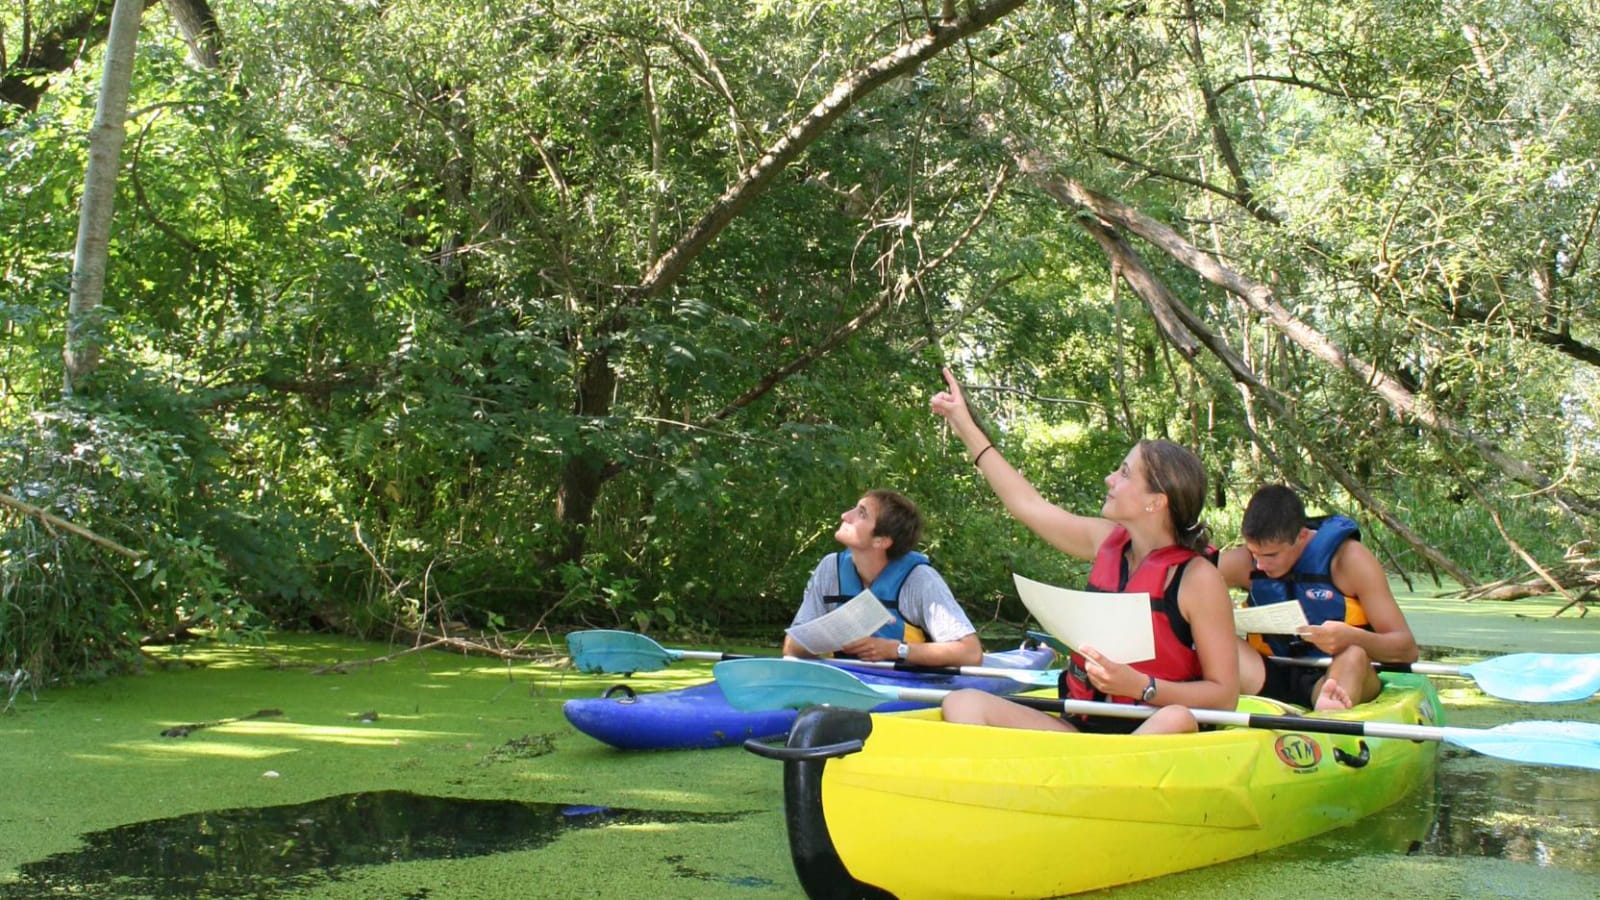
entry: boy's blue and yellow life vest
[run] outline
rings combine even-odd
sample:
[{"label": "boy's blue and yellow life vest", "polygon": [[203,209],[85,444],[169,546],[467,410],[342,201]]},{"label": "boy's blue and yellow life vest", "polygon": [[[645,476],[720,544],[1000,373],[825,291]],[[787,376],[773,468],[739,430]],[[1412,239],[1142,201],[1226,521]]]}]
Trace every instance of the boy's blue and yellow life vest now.
[{"label": "boy's blue and yellow life vest", "polygon": [[[874,580],[870,588],[872,593],[894,618],[871,636],[909,643],[926,642],[926,636],[919,626],[906,622],[899,607],[898,598],[905,581],[916,567],[929,564],[928,558],[920,552],[910,551],[890,561]],[[864,589],[850,552],[847,548],[837,553],[839,595],[823,597],[825,606],[829,611],[855,597]]]},{"label": "boy's blue and yellow life vest", "polygon": [[[1342,621],[1353,626],[1371,628],[1358,598],[1345,596],[1332,582],[1331,567],[1332,558],[1347,539],[1360,539],[1358,524],[1346,516],[1332,515],[1308,522],[1308,527],[1315,527],[1315,533],[1289,572],[1283,578],[1270,578],[1258,569],[1251,572],[1248,605],[1259,606],[1296,600],[1302,606],[1309,624],[1315,625],[1330,621]],[[1265,655],[1296,656],[1326,656],[1315,645],[1290,635],[1250,635],[1249,642]]]}]

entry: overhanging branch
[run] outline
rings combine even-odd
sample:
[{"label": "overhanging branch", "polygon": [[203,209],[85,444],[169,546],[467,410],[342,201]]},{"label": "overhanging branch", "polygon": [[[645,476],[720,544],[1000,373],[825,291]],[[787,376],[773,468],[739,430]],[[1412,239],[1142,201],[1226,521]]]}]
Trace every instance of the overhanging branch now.
[{"label": "overhanging branch", "polygon": [[1024,4],[1027,0],[995,0],[971,7],[966,14],[948,22],[930,23],[929,32],[899,45],[894,50],[837,82],[829,93],[796,122],[707,209],[693,226],[651,266],[635,290],[639,296],[656,296],[676,282],[693,260],[734,220],[745,206],[766,190],[779,173],[830,128],[833,122],[878,88],[910,72],[961,39],[978,32]]}]

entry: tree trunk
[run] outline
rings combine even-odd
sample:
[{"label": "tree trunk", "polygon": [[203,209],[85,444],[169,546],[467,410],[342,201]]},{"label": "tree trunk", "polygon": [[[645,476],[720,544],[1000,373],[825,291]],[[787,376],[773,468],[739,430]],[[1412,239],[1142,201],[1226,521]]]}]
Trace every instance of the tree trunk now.
[{"label": "tree trunk", "polygon": [[[0,129],[7,127],[21,114],[35,110],[49,83],[47,75],[64,71],[75,63],[85,48],[97,45],[105,39],[109,23],[106,14],[112,5],[110,0],[97,0],[93,4],[60,23],[54,29],[30,40],[25,29],[23,44],[10,61],[0,60],[5,66],[0,75]],[[143,9],[152,6],[158,0],[141,0]]]},{"label": "tree trunk", "polygon": [[163,0],[189,50],[191,59],[198,65],[207,69],[217,69],[220,65],[220,31],[215,15],[206,0]]},{"label": "tree trunk", "polygon": [[140,0],[116,0],[104,54],[104,67],[95,119],[89,137],[89,152],[72,273],[64,357],[64,392],[68,395],[91,376],[99,361],[101,340],[95,314],[103,299],[109,235],[122,145],[125,139],[125,121],[140,19],[145,4]]},{"label": "tree trunk", "polygon": [[[567,453],[558,490],[556,515],[563,529],[562,550],[556,562],[575,562],[582,558],[588,529],[604,483],[621,469],[587,446],[581,433],[577,438],[578,446]],[[578,377],[576,415],[587,418],[606,416],[610,413],[617,380],[607,349],[599,348],[588,354]]]}]

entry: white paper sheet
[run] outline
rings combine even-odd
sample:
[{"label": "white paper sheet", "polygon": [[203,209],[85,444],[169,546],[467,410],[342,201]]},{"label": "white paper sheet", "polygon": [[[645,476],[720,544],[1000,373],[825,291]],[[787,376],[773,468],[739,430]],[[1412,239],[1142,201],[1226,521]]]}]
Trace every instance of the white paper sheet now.
[{"label": "white paper sheet", "polygon": [[1155,654],[1149,595],[1145,593],[1111,593],[1078,591],[1061,588],[1014,575],[1018,593],[1024,604],[1047,632],[1074,649],[1087,645],[1115,661],[1127,664],[1153,659]]},{"label": "white paper sheet", "polygon": [[1234,608],[1235,632],[1240,635],[1254,634],[1294,635],[1297,628],[1309,625],[1302,607],[1298,602],[1280,602],[1257,606]]},{"label": "white paper sheet", "polygon": [[809,651],[819,656],[832,653],[854,640],[868,636],[893,621],[893,617],[869,590],[863,590],[849,601],[820,617],[788,628],[786,632]]}]

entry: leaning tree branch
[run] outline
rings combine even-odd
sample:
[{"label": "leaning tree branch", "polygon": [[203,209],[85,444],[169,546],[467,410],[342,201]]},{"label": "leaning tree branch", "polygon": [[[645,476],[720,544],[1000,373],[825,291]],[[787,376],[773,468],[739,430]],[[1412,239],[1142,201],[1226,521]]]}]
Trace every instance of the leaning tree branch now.
[{"label": "leaning tree branch", "polygon": [[[1151,315],[1165,339],[1187,359],[1193,359],[1199,350],[1199,345],[1194,336],[1173,311],[1176,299],[1165,285],[1122,238],[1096,220],[1080,220],[1079,224],[1099,244],[1118,272],[1134,291]],[[1136,265],[1125,267],[1120,264],[1125,260],[1134,260]]]},{"label": "leaning tree branch", "polygon": [[1514,539],[1506,528],[1499,512],[1488,500],[1470,477],[1451,461],[1451,465],[1456,471],[1461,480],[1480,506],[1487,512],[1505,544],[1515,552],[1543,582],[1567,601],[1566,605],[1562,607],[1563,611],[1579,601],[1570,594],[1557,578]]},{"label": "leaning tree branch", "polygon": [[1342,85],[1336,87],[1292,76],[1264,73],[1253,73],[1234,77],[1215,86],[1215,93],[1220,96],[1242,85],[1254,82],[1269,82],[1309,90],[1344,99],[1368,100],[1376,99],[1376,95],[1369,92],[1349,90],[1346,86]]},{"label": "leaning tree branch", "polygon": [[695,36],[676,21],[669,19],[665,26],[674,39],[671,47],[675,54],[687,64],[694,75],[718,94],[727,104],[731,132],[735,136],[734,149],[738,155],[741,167],[745,166],[745,145],[754,146],[757,132],[741,109],[736,96],[715,59]]},{"label": "leaning tree branch", "polygon": [[1234,183],[1234,195],[1241,206],[1253,216],[1269,224],[1281,224],[1281,219],[1260,204],[1240,162],[1231,137],[1223,120],[1218,93],[1214,90],[1206,71],[1207,65],[1199,29],[1199,15],[1192,0],[1184,0],[1184,16],[1187,21],[1188,43],[1186,49],[1194,67],[1196,84],[1202,96],[1206,119],[1212,136],[1213,145]]},{"label": "leaning tree branch", "polygon": [[[1255,394],[1291,432],[1303,446],[1313,446],[1314,440],[1272,390],[1198,315],[1171,292],[1163,289],[1145,298],[1147,303],[1161,303],[1169,306],[1171,314],[1228,369],[1233,378]],[[1312,458],[1360,503],[1399,537],[1462,584],[1475,584],[1476,580],[1448,557],[1422,539],[1365,488],[1355,476],[1326,454],[1314,454]],[[1076,220],[1113,258],[1125,274],[1140,272],[1136,280],[1130,277],[1129,284],[1136,290],[1158,280],[1131,245],[1099,219],[1085,215]]]},{"label": "leaning tree branch", "polygon": [[[1516,326],[1535,342],[1548,346],[1568,357],[1594,367],[1600,367],[1600,347],[1578,340],[1566,331],[1555,331],[1529,323],[1521,323]],[[1448,311],[1452,317],[1488,325],[1495,313],[1463,304],[1457,304]]]},{"label": "leaning tree branch", "polygon": [[[600,377],[611,364],[604,337],[621,328],[626,306],[665,294],[707,247],[776,180],[780,173],[829,130],[834,122],[877,89],[913,71],[959,41],[990,26],[1024,4],[1027,0],[993,0],[969,6],[965,15],[946,21],[928,23],[928,33],[905,41],[885,55],[838,80],[828,94],[796,121],[653,263],[636,285],[624,286],[616,293],[618,302],[607,321],[598,326],[600,344],[589,357],[582,383],[608,388],[616,383],[614,377]],[[755,387],[700,423],[716,421],[745,406],[882,312],[895,294],[885,292],[869,309],[824,342],[818,353],[810,354],[764,377]],[[622,462],[613,460],[594,468],[588,460],[574,457],[564,469],[562,495],[571,487],[582,496],[599,491],[597,486],[624,470]],[[904,278],[892,290],[903,294],[908,286]]]},{"label": "leaning tree branch", "polygon": [[898,45],[894,50],[838,81],[830,92],[768,148],[764,155],[718,198],[669,250],[657,259],[634,290],[639,297],[654,297],[667,290],[749,203],[766,190],[784,168],[824,134],[837,119],[877,89],[914,70],[961,39],[981,31],[1024,4],[1027,0],[993,0],[985,4],[970,7],[966,14],[947,22],[930,23],[929,32]]},{"label": "leaning tree branch", "polygon": [[781,382],[843,343],[902,299],[911,288],[952,258],[959,247],[969,241],[981,223],[987,218],[1008,178],[1008,169],[1002,168],[981,207],[963,230],[944,251],[920,266],[915,272],[904,275],[880,291],[876,298],[851,319],[839,326],[807,350],[763,376],[747,391],[704,420],[703,424],[724,419],[768,393]]},{"label": "leaning tree branch", "polygon": [[1108,147],[1098,146],[1095,151],[1111,159],[1136,168],[1151,176],[1189,186],[1218,196],[1247,208],[1248,198],[1225,187],[1208,182],[1202,179],[1165,169]]},{"label": "leaning tree branch", "polygon": [[53,530],[58,528],[83,538],[103,548],[134,560],[142,559],[143,553],[125,547],[86,528],[59,517],[41,508],[0,492],[0,505],[11,508],[26,515],[37,519],[49,529]]},{"label": "leaning tree branch", "polygon": [[908,348],[912,354],[920,353],[922,349],[930,343],[941,339],[959,329],[973,314],[987,306],[988,302],[1003,289],[1024,277],[1024,273],[1014,273],[1000,278],[986,286],[982,294],[973,302],[965,303],[959,313],[932,335],[922,336],[911,342]]},{"label": "leaning tree branch", "polygon": [[[1058,181],[1052,192],[1070,198],[1074,205],[1115,226],[1139,236],[1205,280],[1240,298],[1249,308],[1313,356],[1342,371],[1378,395],[1398,416],[1419,422],[1433,432],[1469,444],[1485,459],[1514,480],[1541,490],[1552,488],[1555,483],[1520,458],[1514,457],[1473,432],[1369,362],[1344,349],[1277,302],[1271,288],[1232,270],[1182,237],[1170,227],[1117,200],[1098,193],[1073,180],[1052,173],[1052,167],[1035,154],[1022,155],[1023,170],[1041,180]],[[1600,518],[1600,504],[1570,491],[1555,489],[1547,493],[1556,504],[1575,517]]]},{"label": "leaning tree branch", "polygon": [[717,411],[704,419],[702,424],[726,419],[772,390],[780,383],[840,345],[903,298],[910,285],[910,278],[902,278],[880,291],[876,297],[854,317],[839,326],[805,351],[764,375],[752,387]]}]

